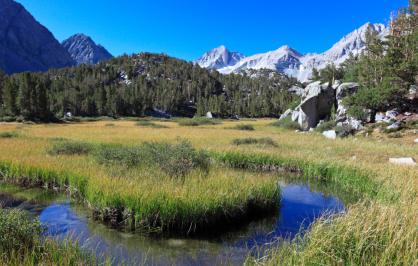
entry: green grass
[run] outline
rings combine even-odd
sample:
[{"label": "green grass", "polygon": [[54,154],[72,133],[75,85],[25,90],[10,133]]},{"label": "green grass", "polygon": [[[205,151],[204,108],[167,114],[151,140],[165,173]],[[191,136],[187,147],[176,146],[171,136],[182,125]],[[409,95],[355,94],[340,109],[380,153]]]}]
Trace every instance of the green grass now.
[{"label": "green grass", "polygon": [[334,164],[324,163],[323,164],[288,158],[282,158],[278,156],[274,156],[262,154],[230,152],[212,152],[211,155],[215,160],[228,166],[239,169],[263,170],[272,171],[283,170],[295,172],[299,172],[304,177],[321,182],[328,182],[337,184],[346,191],[358,195],[366,196],[369,198],[376,198],[385,199],[389,201],[395,200],[398,196],[395,192],[382,189],[380,183],[374,181],[373,174],[362,170],[344,166],[337,163]]},{"label": "green grass", "polygon": [[273,123],[272,122],[272,126],[282,127],[283,128],[293,130],[299,130],[301,129],[299,124],[296,122],[292,121],[290,117],[288,117],[282,120],[278,121],[277,121]]},{"label": "green grass", "polygon": [[194,149],[190,142],[184,140],[173,144],[167,143],[147,142],[139,146],[133,146],[129,147],[117,145],[102,145],[98,147],[95,156],[96,160],[101,164],[109,165],[111,166],[115,164],[130,167],[147,166],[154,165],[172,177],[183,177],[188,174],[192,170],[198,168],[208,173],[210,165],[210,160],[206,152]]},{"label": "green grass", "polygon": [[154,128],[158,129],[161,128],[169,128],[168,126],[154,123],[154,122],[147,120],[139,120],[141,121],[137,121],[136,124],[138,126]]},{"label": "green grass", "polygon": [[254,131],[255,129],[253,125],[249,124],[239,124],[235,126],[232,129],[247,131]]},{"label": "green grass", "polygon": [[218,119],[200,118],[195,118],[191,119],[181,119],[177,120],[177,123],[181,126],[194,126],[211,125],[215,125],[222,124],[222,121]]},{"label": "green grass", "polygon": [[322,132],[333,129],[336,125],[336,122],[333,120],[329,120],[331,121],[326,121],[322,123],[315,128],[315,131],[322,133]]},{"label": "green grass", "polygon": [[16,132],[1,132],[0,134],[0,138],[6,138],[4,139],[11,138],[16,138],[20,135]]},{"label": "green grass", "polygon": [[[71,244],[68,240],[60,244],[49,237],[45,239],[40,235],[45,231],[39,221],[28,216],[24,211],[16,210],[0,209],[0,265],[92,265],[96,264],[94,256],[85,254],[80,250],[76,244]],[[110,264],[105,262],[104,264]]]},{"label": "green grass", "polygon": [[233,145],[238,145],[236,146],[245,145],[261,145],[268,146],[277,147],[278,145],[273,139],[268,137],[262,138],[254,138],[248,137],[250,138],[246,138],[234,139],[232,142]]},{"label": "green grass", "polygon": [[48,153],[51,155],[84,155],[89,153],[93,151],[94,146],[90,144],[85,142],[73,141],[63,140],[65,141],[59,141],[53,144],[53,146],[49,149]]}]

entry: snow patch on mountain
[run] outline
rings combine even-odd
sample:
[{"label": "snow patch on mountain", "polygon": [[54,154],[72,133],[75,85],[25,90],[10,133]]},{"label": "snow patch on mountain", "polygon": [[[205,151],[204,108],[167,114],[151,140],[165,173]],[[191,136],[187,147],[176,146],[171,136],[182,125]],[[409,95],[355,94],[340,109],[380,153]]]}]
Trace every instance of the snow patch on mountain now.
[{"label": "snow patch on mountain", "polygon": [[220,46],[205,53],[202,57],[194,62],[204,68],[211,69],[219,69],[230,66],[234,65],[244,58],[246,57],[242,54],[235,52],[231,52],[223,45]]},{"label": "snow patch on mountain", "polygon": [[234,60],[230,60],[230,52],[223,46],[212,50],[204,54],[204,56],[195,62],[205,68],[216,69],[221,73],[226,74],[235,73],[239,73],[247,69],[268,69],[280,72],[296,78],[302,82],[308,81],[312,74],[312,70],[315,68],[319,70],[324,68],[329,64],[333,63],[338,66],[349,58],[349,54],[358,55],[365,49],[366,33],[369,28],[377,33],[383,40],[389,33],[389,29],[382,24],[375,24],[367,23],[344,37],[332,47],[323,53],[311,53],[303,55],[286,45],[281,47],[277,50],[245,57],[238,53],[233,53],[243,57],[235,57]]}]

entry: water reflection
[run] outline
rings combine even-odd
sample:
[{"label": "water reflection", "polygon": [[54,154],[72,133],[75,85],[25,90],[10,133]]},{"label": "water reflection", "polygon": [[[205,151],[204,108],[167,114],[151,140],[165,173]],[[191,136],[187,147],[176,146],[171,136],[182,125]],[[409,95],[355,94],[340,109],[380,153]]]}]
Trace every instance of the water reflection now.
[{"label": "water reflection", "polygon": [[114,263],[123,262],[130,264],[175,265],[200,265],[241,264],[246,257],[249,249],[266,245],[275,241],[278,237],[291,238],[295,236],[301,227],[307,228],[319,217],[327,213],[340,213],[344,211],[344,205],[342,201],[328,193],[326,195],[318,191],[312,191],[309,186],[301,184],[283,184],[281,191],[282,195],[279,210],[279,215],[251,223],[246,226],[229,233],[209,239],[158,239],[136,234],[126,233],[111,229],[90,219],[90,211],[64,200],[57,200],[40,204],[33,201],[25,201],[21,199],[6,199],[6,194],[0,194],[0,198],[10,203],[9,207],[17,207],[26,209],[39,216],[40,221],[47,226],[46,235],[61,239],[70,238],[78,241],[84,249],[95,252],[99,257],[105,255],[114,258]]}]

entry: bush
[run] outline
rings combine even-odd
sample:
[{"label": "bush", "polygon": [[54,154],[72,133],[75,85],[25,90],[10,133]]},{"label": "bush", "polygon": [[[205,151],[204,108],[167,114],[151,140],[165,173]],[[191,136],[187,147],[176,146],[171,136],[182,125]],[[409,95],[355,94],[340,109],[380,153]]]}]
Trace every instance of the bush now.
[{"label": "bush", "polygon": [[232,128],[234,129],[248,131],[254,131],[255,129],[253,125],[249,124],[238,124],[240,125],[236,125],[236,126]]},{"label": "bush", "polygon": [[277,143],[272,139],[268,137],[264,138],[252,138],[234,139],[232,142],[232,144],[239,146],[240,145],[249,145],[258,144],[272,146],[277,147]]},{"label": "bush", "polygon": [[210,125],[217,125],[222,123],[221,121],[217,119],[201,118],[195,118],[191,119],[182,119],[178,121],[178,124],[181,126],[193,126]]},{"label": "bush", "polygon": [[290,117],[288,117],[286,118],[278,121],[272,124],[274,126],[280,127],[293,130],[299,130],[301,129],[299,124],[296,122],[292,121]]},{"label": "bush", "polygon": [[48,152],[49,154],[54,155],[80,155],[89,154],[93,149],[94,148],[92,144],[87,143],[83,142],[69,141],[65,140],[67,141],[60,141],[56,143],[54,143],[52,147]]},{"label": "bush", "polygon": [[333,129],[336,125],[336,121],[332,120],[324,122],[323,123],[317,126],[315,130],[322,133],[322,132]]},{"label": "bush", "polygon": [[20,210],[16,210],[0,209],[0,254],[10,254],[14,251],[32,248],[39,239],[39,237],[43,230],[41,224],[37,221],[33,221],[27,214]]},{"label": "bush", "polygon": [[139,126],[155,128],[169,128],[169,127],[164,125],[156,124],[154,122],[147,120],[141,120],[135,123],[137,124],[135,125]]},{"label": "bush", "polygon": [[199,168],[206,172],[209,170],[210,162],[210,158],[208,154],[202,151],[196,151],[193,147],[190,142],[183,140],[177,144],[161,143],[145,143],[144,146],[146,157],[153,163],[157,165],[165,172],[170,175],[179,177],[184,176],[194,168]]},{"label": "bush", "polygon": [[356,130],[349,125],[345,124],[341,125],[343,126],[337,126],[335,130],[337,135],[337,136],[342,138],[350,136],[355,134]]},{"label": "bush", "polygon": [[140,164],[142,160],[141,159],[142,154],[140,147],[125,147],[121,146],[101,145],[97,150],[94,155],[98,163],[107,165],[114,164],[121,164],[125,166],[130,167],[136,166]]},{"label": "bush", "polygon": [[12,116],[2,116],[4,117],[0,117],[0,122],[14,122],[16,121],[16,117]]},{"label": "bush", "polygon": [[1,132],[0,134],[0,138],[16,138],[18,137],[18,133],[14,132]]},{"label": "bush", "polygon": [[192,169],[199,168],[207,172],[209,169],[210,163],[210,159],[208,154],[202,151],[198,151],[193,148],[190,142],[186,141],[182,141],[175,144],[151,142],[147,142],[140,146],[132,147],[116,146],[104,145],[99,147],[95,153],[95,157],[98,163],[107,165],[118,164],[129,167],[134,167],[142,165],[155,165],[170,176],[184,176],[192,170]]}]

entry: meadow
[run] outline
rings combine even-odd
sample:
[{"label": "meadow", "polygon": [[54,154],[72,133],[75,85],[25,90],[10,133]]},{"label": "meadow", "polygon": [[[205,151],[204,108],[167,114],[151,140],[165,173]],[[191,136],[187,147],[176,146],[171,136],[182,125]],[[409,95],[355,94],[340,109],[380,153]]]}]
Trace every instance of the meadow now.
[{"label": "meadow", "polygon": [[[280,190],[275,176],[260,173],[271,171],[292,171],[313,182],[329,182],[352,194],[358,195],[360,201],[348,206],[346,214],[331,220],[319,220],[306,235],[291,242],[286,242],[263,255],[261,260],[248,256],[247,264],[296,265],[415,265],[418,239],[416,227],[417,219],[418,168],[388,164],[389,157],[406,156],[418,157],[418,145],[413,143],[417,134],[406,135],[401,138],[389,138],[383,134],[376,133],[369,137],[359,136],[332,141],[324,138],[320,133],[301,133],[271,125],[275,121],[267,119],[238,121],[182,121],[162,120],[133,121],[127,120],[99,121],[62,124],[20,124],[8,123],[0,125],[0,177],[3,181],[28,186],[41,186],[69,192],[89,206],[99,219],[112,225],[121,225],[137,230],[191,233],[210,228],[216,230],[221,224],[237,222],[272,210],[280,197]],[[173,172],[173,166],[181,162],[182,168]]]}]

